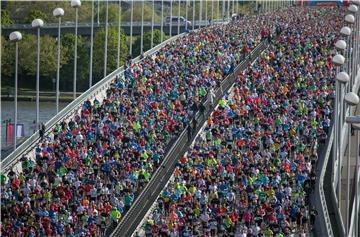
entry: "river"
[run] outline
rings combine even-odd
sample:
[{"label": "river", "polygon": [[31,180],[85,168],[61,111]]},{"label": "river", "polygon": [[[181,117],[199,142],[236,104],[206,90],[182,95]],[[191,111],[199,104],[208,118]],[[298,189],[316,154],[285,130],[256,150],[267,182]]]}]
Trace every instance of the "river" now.
[{"label": "river", "polygon": [[[24,134],[26,137],[31,136],[33,132],[34,122],[36,118],[36,103],[27,101],[18,101],[18,124],[24,124]],[[8,144],[5,138],[6,130],[6,124],[2,121],[9,119],[13,122],[14,120],[14,101],[2,101],[1,106],[1,148],[3,148],[10,144]],[[39,118],[40,122],[46,122],[53,117],[56,113],[56,104],[53,102],[40,102],[40,109]],[[59,108],[60,110],[65,107],[68,103],[60,103]]]}]

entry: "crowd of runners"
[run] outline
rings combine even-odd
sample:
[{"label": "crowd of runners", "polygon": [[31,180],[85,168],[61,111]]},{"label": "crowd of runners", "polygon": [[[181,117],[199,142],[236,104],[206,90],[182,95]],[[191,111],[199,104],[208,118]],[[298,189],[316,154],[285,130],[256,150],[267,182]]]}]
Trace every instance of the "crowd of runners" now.
[{"label": "crowd of runners", "polygon": [[317,211],[309,206],[309,196],[313,189],[316,177],[315,170],[318,148],[327,138],[333,106],[335,69],[331,61],[341,22],[340,11],[333,8],[302,8],[290,10],[286,13],[274,13],[280,18],[294,19],[278,37],[271,39],[268,47],[255,62],[239,75],[230,94],[226,94],[208,120],[207,125],[184,156],[180,158],[176,166],[172,179],[160,194],[154,209],[145,222],[143,230],[147,236],[165,236],[198,237],[221,236],[260,237],[307,236],[313,226]]}]

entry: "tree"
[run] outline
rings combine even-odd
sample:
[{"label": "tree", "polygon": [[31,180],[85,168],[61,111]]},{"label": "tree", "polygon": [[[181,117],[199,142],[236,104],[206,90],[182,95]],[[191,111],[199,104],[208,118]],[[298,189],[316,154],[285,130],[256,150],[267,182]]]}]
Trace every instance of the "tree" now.
[{"label": "tree", "polygon": [[[89,53],[90,49],[88,40],[84,37],[78,36],[77,59],[77,91],[82,91],[88,88],[89,63]],[[60,72],[61,82],[61,90],[66,91],[70,91],[73,89],[74,57],[74,49],[75,35],[71,33],[67,33],[62,38],[62,45],[67,48],[66,56],[69,60],[67,64],[62,68]]]},{"label": "tree", "polygon": [[43,12],[39,10],[32,10],[29,15],[26,19],[26,23],[30,23],[31,24],[33,20],[39,18],[43,20],[45,23],[47,20],[47,15]]},{"label": "tree", "polygon": [[[149,32],[145,32],[143,38],[143,51],[145,52],[149,50],[151,46],[151,31],[147,31]],[[164,39],[166,39],[165,33],[161,33],[161,31],[157,29],[154,30],[153,46],[155,46],[161,43],[161,34],[163,34]],[[134,45],[134,56],[140,55],[141,43],[141,38],[139,37],[136,38]]]},{"label": "tree", "polygon": [[[35,80],[37,60],[37,36],[29,34],[23,34],[23,39],[19,43],[19,82],[23,79],[27,78],[24,84],[32,84]],[[51,86],[51,78],[55,77],[57,66],[57,53],[56,40],[48,36],[42,36],[40,40],[41,44],[40,57],[40,74],[41,86]],[[4,77],[5,81],[11,81],[14,74],[15,50],[15,45],[16,44],[2,38],[1,51],[2,49],[2,60],[1,64],[2,68],[2,74]],[[68,63],[67,52],[67,47],[61,47],[61,65]]]},{"label": "tree", "polygon": [[[133,21],[141,21],[141,17],[142,9],[141,2],[134,2],[133,19]],[[151,21],[152,19],[152,5],[150,4],[145,3],[144,6],[144,21]],[[123,12],[122,16],[122,20],[125,21],[130,21],[131,19],[131,4],[129,4],[129,8]],[[156,22],[160,22],[161,21],[161,17],[157,14],[155,13],[154,17],[154,21]]]},{"label": "tree", "polygon": [[13,68],[12,65],[14,65],[14,57],[15,56],[11,55],[10,43],[9,41],[4,38],[6,37],[1,36],[1,53],[1,74],[3,86],[6,84],[9,84],[9,77],[13,74],[12,69]]},{"label": "tree", "polygon": [[13,22],[11,18],[8,10],[1,10],[1,25],[5,26],[13,24]]},{"label": "tree", "polygon": [[[118,21],[118,4],[110,4],[109,2],[108,18],[108,22],[111,23],[117,23]],[[105,22],[106,16],[106,4],[103,4],[100,9],[100,13],[99,14],[101,21]]]},{"label": "tree", "polygon": [[[34,76],[36,75],[37,53],[37,36],[28,34],[24,34],[23,39],[19,44],[19,57],[20,67],[29,75]],[[53,37],[47,36],[42,36],[40,40],[41,44],[40,51],[40,75],[44,77],[52,76],[56,73],[57,67],[57,52],[56,41]],[[68,60],[66,56],[66,48],[62,47],[61,64],[65,64]]]},{"label": "tree", "polygon": [[[58,19],[51,14],[55,8],[59,7],[64,8],[65,14],[62,18],[63,21],[74,21],[75,17],[75,9],[71,7],[70,1],[7,1],[5,8],[9,11],[11,18],[16,23],[30,23],[29,20],[36,16],[39,17],[39,16],[47,23],[56,23]],[[81,9],[80,7],[79,12],[79,22],[89,22],[91,19],[91,1],[82,1]],[[37,14],[41,11],[41,15]]]},{"label": "tree", "polygon": [[[95,33],[94,42],[94,57],[93,61],[94,65],[94,70],[93,75],[94,73],[95,78],[99,79],[103,77],[104,65],[104,53],[105,53],[104,49],[105,29],[101,29],[101,30]],[[116,27],[111,27],[113,28],[109,28],[108,33],[107,68],[107,72],[109,73],[116,69],[117,61],[117,36],[118,32]],[[126,38],[125,34],[121,31],[120,44],[121,42],[120,51],[120,65],[123,65],[128,54],[128,43],[126,42]]]}]

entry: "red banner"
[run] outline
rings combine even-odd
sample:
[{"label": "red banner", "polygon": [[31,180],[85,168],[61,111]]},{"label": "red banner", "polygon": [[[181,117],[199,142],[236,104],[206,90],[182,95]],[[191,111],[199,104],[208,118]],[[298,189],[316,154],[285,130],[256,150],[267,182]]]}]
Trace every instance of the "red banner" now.
[{"label": "red banner", "polygon": [[12,144],[14,133],[14,125],[12,124],[8,124],[7,127],[7,144]]}]

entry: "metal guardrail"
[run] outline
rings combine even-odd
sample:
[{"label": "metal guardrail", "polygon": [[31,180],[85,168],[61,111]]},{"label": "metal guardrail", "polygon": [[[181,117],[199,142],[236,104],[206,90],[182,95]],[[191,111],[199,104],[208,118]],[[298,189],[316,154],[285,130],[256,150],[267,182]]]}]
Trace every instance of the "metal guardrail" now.
[{"label": "metal guardrail", "polygon": [[[325,185],[324,184],[324,177],[328,167],[330,167],[331,170],[328,172],[332,173],[332,166],[331,164],[331,168],[328,164],[330,154],[334,138],[334,130],[332,126],[331,134],[329,137],[329,141],[326,146],[326,152],[322,161],[320,172],[320,178],[319,183],[317,186],[316,194],[317,194],[316,200],[320,200],[321,207],[316,209],[321,211],[319,214],[324,223],[321,227],[326,226],[326,232],[321,232],[325,236],[335,236],[335,230],[342,233],[336,233],[345,236],[345,226],[342,219],[340,210],[337,206],[337,200],[336,196],[336,192],[333,185]],[[355,77],[359,79],[357,79],[352,89],[356,93],[360,88],[360,70],[357,71],[358,76]],[[344,128],[341,134],[342,139],[346,141],[346,136],[348,128],[347,124],[344,124]],[[352,233],[352,225],[354,213],[353,211],[351,214],[351,221],[349,229],[349,236],[353,236]],[[334,216],[333,222],[336,226],[335,228],[331,221],[330,213],[334,213],[331,215]],[[340,154],[345,155],[346,146],[344,146]],[[351,111],[349,107],[345,114]],[[328,206],[326,200],[328,200],[328,203],[332,206]],[[325,197],[325,190],[327,194]],[[334,172],[338,171],[336,169]],[[326,187],[324,190],[324,186]]]},{"label": "metal guardrail", "polygon": [[[188,140],[187,131],[186,127],[166,155],[160,166],[155,172],[149,183],[145,187],[136,199],[120,222],[111,234],[110,237],[121,236],[125,237],[131,235],[135,230],[145,215],[148,209],[149,209],[156,199],[175,169],[175,165],[179,157],[185,153],[191,140]],[[221,82],[219,87],[215,92],[216,97],[215,97],[214,101],[218,101],[223,97],[225,92],[233,85],[236,79],[235,75],[246,68],[246,66],[254,60],[267,46],[267,42],[264,41],[254,48],[247,58],[243,61],[235,68],[233,73],[229,75]],[[199,130],[208,117],[197,114],[197,130]],[[205,107],[209,109],[210,102],[205,100]]]},{"label": "metal guardrail", "polygon": [[[10,29],[15,29],[19,30],[26,29],[32,29],[32,28],[31,24],[11,24],[13,25],[2,26],[1,28],[5,30]],[[75,26],[75,22],[65,22],[61,23],[61,28],[74,28]],[[44,28],[58,28],[58,23],[45,23],[43,27]],[[200,26],[198,25],[204,26],[208,24],[208,21],[194,21],[195,26]],[[78,24],[78,28],[87,27],[91,27],[91,23],[90,22],[86,22],[84,23],[80,23]],[[105,27],[106,24],[104,22],[100,23],[94,22],[94,27]],[[121,27],[127,27],[131,26],[131,23],[132,22],[127,22],[123,21],[125,22],[121,22]],[[229,19],[214,19],[214,22],[219,23],[221,23],[226,21]],[[141,26],[141,20],[140,22],[134,21],[132,24],[134,26]],[[143,24],[145,26],[151,26],[151,22],[149,21],[144,21]],[[117,26],[117,23],[108,23],[108,26]],[[161,26],[161,23],[154,23],[154,26]],[[178,26],[177,22],[173,22],[172,25],[174,26]],[[165,20],[164,22],[164,26],[169,26],[169,23],[165,23]],[[180,21],[180,25],[182,26],[186,25]]]},{"label": "metal guardrail", "polygon": [[325,194],[324,189],[324,179],[327,165],[331,154],[332,146],[334,135],[334,126],[331,126],[330,135],[327,140],[324,146],[325,152],[322,152],[318,160],[318,164],[316,168],[318,173],[320,172],[319,178],[316,183],[315,196],[315,202],[313,204],[318,212],[318,216],[321,218],[316,218],[316,224],[319,228],[320,236],[324,236],[333,237],[334,235],[332,228],[329,212],[327,207]]},{"label": "metal guardrail", "polygon": [[[122,66],[108,75],[83,93],[63,109],[46,123],[46,134],[52,131],[55,125],[61,121],[66,119],[76,114],[77,110],[80,109],[84,101],[88,99],[92,99],[102,91],[109,87],[109,86],[116,77],[116,76],[123,75],[124,69]],[[8,172],[17,162],[21,158],[20,156],[33,150],[40,139],[39,132],[37,131],[31,136],[14,151],[1,161],[2,171],[4,173]],[[173,37],[167,40],[144,53],[144,57],[152,54],[168,43],[171,42],[184,35],[185,33],[178,35]],[[133,60],[135,62],[141,62],[140,57],[138,57]]]}]

